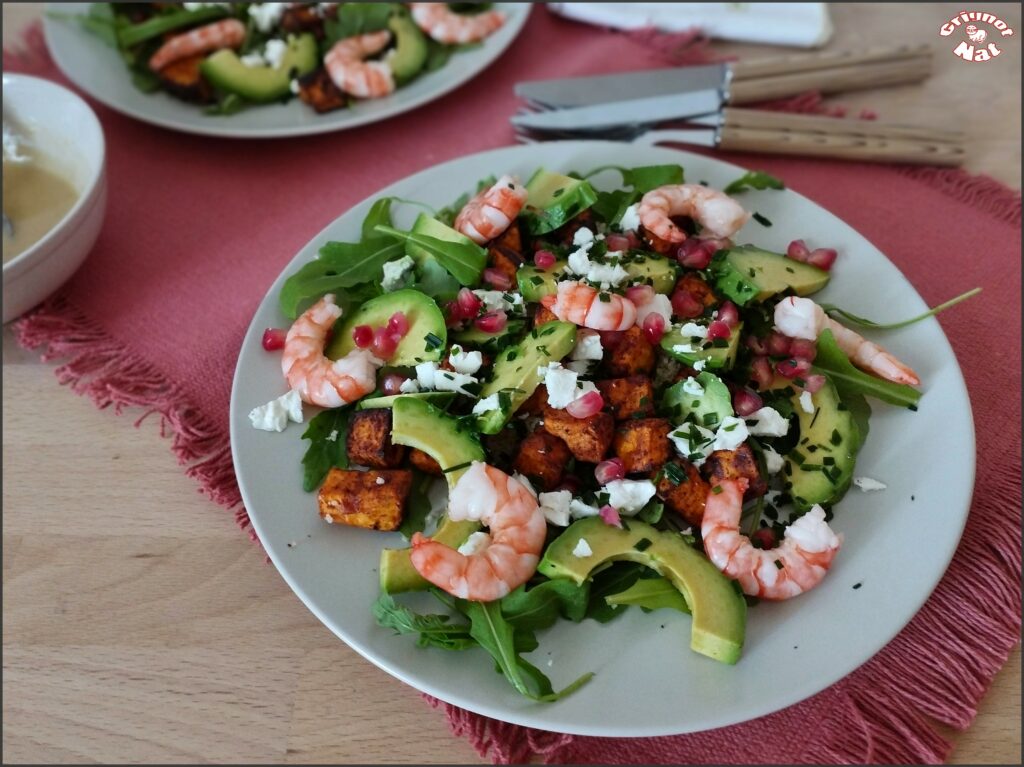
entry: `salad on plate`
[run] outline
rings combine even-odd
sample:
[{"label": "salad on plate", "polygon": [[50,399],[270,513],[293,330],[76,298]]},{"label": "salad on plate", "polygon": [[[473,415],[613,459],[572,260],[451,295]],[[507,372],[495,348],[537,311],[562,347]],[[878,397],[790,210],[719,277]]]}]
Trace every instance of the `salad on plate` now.
[{"label": "salad on plate", "polygon": [[[881,491],[885,484],[855,472],[858,453],[868,436],[871,399],[914,411],[921,396],[914,369],[853,328],[898,327],[932,315],[975,291],[904,322],[882,325],[810,297],[828,284],[837,250],[795,238],[783,254],[753,244],[757,226],[785,225],[750,211],[744,201],[784,186],[769,174],[751,171],[717,191],[674,164],[561,173],[539,167],[524,184],[512,176],[491,177],[441,211],[400,198],[380,197],[368,210],[358,242],[331,242],[283,283],[278,302],[291,327],[265,329],[263,348],[280,356],[288,393],[250,411],[251,425],[272,432],[305,420],[304,405],[316,409],[302,437],[311,443],[303,459],[304,489],[318,492],[318,515],[342,536],[346,525],[401,533],[408,545],[382,544],[374,618],[384,628],[415,636],[419,645],[449,650],[484,649],[518,692],[535,701],[555,701],[587,683],[589,673],[556,692],[545,674],[523,656],[538,647],[537,632],[559,623],[613,620],[629,607],[690,614],[690,648],[716,662],[736,664],[744,646],[748,605],[797,597],[822,583],[842,548],[841,500],[850,487]],[[396,228],[391,215],[397,205],[420,210],[410,230]],[[410,591],[436,596],[438,613],[408,603]]]},{"label": "salad on plate", "polygon": [[162,91],[182,101],[204,105],[209,114],[231,115],[248,106],[300,100],[319,114],[346,108],[358,101],[385,97],[421,76],[444,67],[453,55],[478,45],[505,24],[505,14],[486,3],[92,3],[88,13],[69,17],[117,48],[136,87],[147,93]]}]

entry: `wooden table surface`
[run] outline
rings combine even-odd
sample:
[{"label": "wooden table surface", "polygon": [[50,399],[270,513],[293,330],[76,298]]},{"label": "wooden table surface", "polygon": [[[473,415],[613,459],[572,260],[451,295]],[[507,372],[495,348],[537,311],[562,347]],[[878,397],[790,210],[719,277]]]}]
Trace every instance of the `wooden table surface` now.
[{"label": "wooden table surface", "polygon": [[[3,355],[3,762],[237,762],[480,763],[470,745],[449,733],[441,712],[426,706],[417,692],[377,669],[343,644],[312,616],[224,511],[205,498],[177,465],[154,420],[134,430],[132,413],[118,418],[59,386],[50,366],[18,348],[5,328]],[[1001,15],[1019,34],[1005,39],[1003,56],[983,66],[957,61],[937,34],[939,26],[963,7],[950,4],[847,5],[833,9],[837,32],[829,48],[925,42],[937,47],[935,75],[924,85],[836,97],[835,103],[874,109],[884,118],[962,127],[970,137],[968,168],[1020,187],[1020,10],[1015,4],[989,4],[984,9]],[[951,763],[1021,764],[1020,652],[1018,647],[986,696],[975,723],[964,733],[946,732],[955,744]],[[40,14],[39,6],[3,4],[4,46],[18,39],[20,28]],[[769,52],[773,49],[722,44],[738,52]]]}]

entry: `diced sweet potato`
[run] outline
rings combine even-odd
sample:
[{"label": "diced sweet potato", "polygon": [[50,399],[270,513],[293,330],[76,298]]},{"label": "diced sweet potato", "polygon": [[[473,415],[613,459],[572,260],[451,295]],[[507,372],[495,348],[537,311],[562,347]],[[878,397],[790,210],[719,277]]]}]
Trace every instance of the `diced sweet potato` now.
[{"label": "diced sweet potato", "polygon": [[390,408],[380,408],[361,411],[354,413],[350,421],[346,441],[346,447],[349,459],[353,463],[374,468],[394,468],[400,466],[407,450],[403,445],[394,445],[391,440],[392,414]]},{"label": "diced sweet potato", "polygon": [[323,20],[317,12],[314,6],[295,3],[285,9],[281,16],[279,24],[282,31],[288,33],[295,34],[310,32],[318,39],[322,39],[324,32]]},{"label": "diced sweet potato", "polygon": [[631,420],[619,424],[615,432],[613,447],[614,452],[622,461],[627,474],[647,472],[660,468],[671,456],[671,444],[668,436],[673,427],[667,419],[649,418]]},{"label": "diced sweet potato", "polygon": [[597,381],[596,385],[604,398],[607,407],[618,421],[653,415],[654,409],[654,392],[652,382],[647,376],[639,375],[619,378]]},{"label": "diced sweet potato", "polygon": [[333,82],[325,69],[320,68],[303,77],[299,78],[299,99],[309,105],[318,113],[324,113],[345,107],[347,103],[347,97]]},{"label": "diced sweet potato", "polygon": [[511,285],[516,285],[518,267],[521,262],[510,256],[516,252],[492,245],[488,249],[488,267],[498,271],[509,280]]},{"label": "diced sweet potato", "polygon": [[641,328],[634,326],[624,332],[617,342],[606,351],[604,358],[604,368],[611,377],[626,377],[641,374],[650,374],[654,367],[656,359],[655,349],[646,338]]},{"label": "diced sweet potato", "polygon": [[162,84],[167,91],[184,100],[197,103],[211,103],[215,98],[214,89],[202,75],[200,69],[200,63],[206,58],[205,53],[192,56],[177,60],[167,65],[157,73]]},{"label": "diced sweet potato", "polygon": [[558,317],[550,310],[542,305],[538,305],[533,320],[533,327],[536,328],[548,322],[557,321]]},{"label": "diced sweet potato", "polygon": [[332,468],[318,494],[320,516],[326,521],[370,529],[391,531],[400,527],[413,477],[411,470],[373,470],[363,471]]},{"label": "diced sweet potato", "polygon": [[548,405],[547,390],[545,384],[539,384],[531,395],[519,408],[516,412],[517,415],[542,415],[545,409]]},{"label": "diced sweet potato", "polygon": [[[697,527],[701,524],[707,497],[710,487],[693,464],[680,457],[666,463],[659,472],[655,472],[657,494],[667,507],[679,514],[691,525]],[[679,467],[671,470],[671,466]]]},{"label": "diced sweet potato", "polygon": [[543,430],[539,429],[526,437],[520,445],[513,467],[518,472],[530,479],[534,486],[543,491],[551,491],[560,484],[566,466],[573,455],[563,440]]},{"label": "diced sweet potato", "polygon": [[579,420],[564,410],[546,407],[544,413],[544,429],[549,433],[560,438],[565,442],[573,456],[580,461],[595,463],[600,462],[605,456],[614,438],[615,426],[614,418],[608,412],[600,412]]},{"label": "diced sweet potato", "polygon": [[659,237],[642,226],[639,233],[642,238],[654,252],[664,255],[674,254],[679,249],[679,244],[668,241]]},{"label": "diced sweet potato", "polygon": [[498,237],[491,242],[491,246],[497,247],[505,251],[507,255],[519,263],[524,261],[522,236],[518,221],[513,221],[511,225]]},{"label": "diced sweet potato", "polygon": [[695,298],[703,303],[705,307],[712,307],[718,304],[720,300],[709,285],[700,275],[693,273],[688,273],[679,279],[674,290],[684,290],[688,292]]},{"label": "diced sweet potato", "polygon": [[443,476],[444,473],[438,462],[425,452],[416,448],[412,448],[409,452],[409,462],[415,468],[425,473],[435,476]]},{"label": "diced sweet potato", "polygon": [[709,483],[713,486],[722,480],[743,477],[748,479],[748,488],[745,494],[745,499],[755,498],[764,495],[767,490],[767,484],[760,474],[756,458],[749,446],[744,443],[734,450],[721,450],[712,452],[702,466],[702,473]]}]

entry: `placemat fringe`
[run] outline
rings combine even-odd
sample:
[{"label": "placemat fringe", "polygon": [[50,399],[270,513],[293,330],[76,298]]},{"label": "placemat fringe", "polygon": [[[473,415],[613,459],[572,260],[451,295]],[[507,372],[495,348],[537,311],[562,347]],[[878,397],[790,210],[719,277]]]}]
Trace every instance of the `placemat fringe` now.
[{"label": "placemat fringe", "polygon": [[979,210],[990,214],[998,220],[1020,227],[1022,197],[1019,191],[1015,192],[996,180],[984,174],[973,175],[960,168],[942,168],[922,166],[906,166],[898,169],[902,174],[919,180],[940,191]]}]

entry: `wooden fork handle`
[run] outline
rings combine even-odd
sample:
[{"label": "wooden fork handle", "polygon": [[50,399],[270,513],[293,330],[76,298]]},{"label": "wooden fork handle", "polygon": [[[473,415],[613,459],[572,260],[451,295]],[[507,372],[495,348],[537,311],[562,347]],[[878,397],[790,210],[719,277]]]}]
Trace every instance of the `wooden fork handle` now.
[{"label": "wooden fork handle", "polygon": [[737,61],[729,65],[734,81],[841,67],[854,66],[890,61],[931,56],[932,50],[927,44],[869,48],[858,51],[839,51],[802,54]]}]

